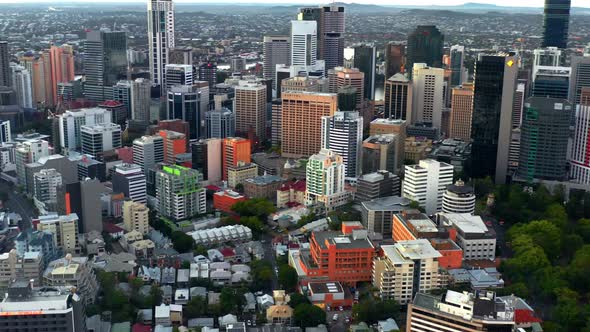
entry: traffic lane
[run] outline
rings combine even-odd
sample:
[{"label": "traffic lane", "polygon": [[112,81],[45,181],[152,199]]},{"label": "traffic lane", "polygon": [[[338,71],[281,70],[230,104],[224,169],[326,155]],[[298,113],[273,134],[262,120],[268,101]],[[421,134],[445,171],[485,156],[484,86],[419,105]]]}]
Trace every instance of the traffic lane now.
[{"label": "traffic lane", "polygon": [[[328,321],[329,330],[334,332],[347,331],[351,323],[346,323],[345,319],[352,316],[351,310],[345,310],[341,311],[337,310],[330,310],[332,311],[327,311],[326,315],[327,323]],[[336,321],[333,320],[334,314],[338,314],[338,317]]]}]

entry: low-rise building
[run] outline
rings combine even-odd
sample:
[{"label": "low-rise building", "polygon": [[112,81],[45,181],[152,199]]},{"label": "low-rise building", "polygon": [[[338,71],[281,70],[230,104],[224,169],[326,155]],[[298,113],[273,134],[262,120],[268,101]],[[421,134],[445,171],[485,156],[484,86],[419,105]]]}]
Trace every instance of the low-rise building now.
[{"label": "low-rise building", "polygon": [[411,202],[409,199],[397,196],[391,196],[387,197],[382,197],[367,201],[361,203],[361,215],[363,224],[368,231],[380,233],[385,237],[389,237],[392,235],[394,215],[409,208]]},{"label": "low-rise building", "polygon": [[404,241],[424,238],[428,239],[437,238],[448,238],[448,234],[445,229],[437,227],[437,225],[425,214],[417,210],[406,210],[393,215],[393,239],[396,241]]},{"label": "low-rise building", "polygon": [[243,184],[246,179],[250,179],[258,176],[258,166],[253,163],[249,163],[239,162],[234,166],[228,166],[227,173],[228,186],[235,189],[238,184]]},{"label": "low-rise building", "polygon": [[495,232],[487,227],[480,216],[475,216],[468,213],[458,214],[448,213],[437,214],[440,224],[449,229],[449,237],[457,243],[463,250],[463,258],[466,260],[494,260],[496,248],[496,236]]},{"label": "low-rise building", "polygon": [[262,198],[270,200],[274,202],[277,197],[276,192],[281,186],[283,181],[281,177],[274,175],[270,175],[266,173],[264,175],[251,178],[247,179],[243,182],[244,189],[244,193],[247,197],[252,198]]},{"label": "low-rise building", "polygon": [[353,295],[345,289],[340,282],[333,281],[335,282],[310,282],[308,285],[308,298],[310,302],[321,307],[326,307],[328,306],[334,308],[341,306],[345,307],[352,306],[353,302]]},{"label": "low-rise building", "polygon": [[294,181],[290,181],[282,184],[276,192],[276,202],[278,208],[282,208],[291,207],[295,205],[303,205],[305,202],[305,198],[306,180],[296,180]]},{"label": "low-rise building", "polygon": [[149,231],[149,208],[144,204],[131,201],[125,201],[123,204],[123,217],[125,228],[129,231],[135,230],[136,231],[143,235],[147,235]]},{"label": "low-rise building", "polygon": [[274,305],[269,307],[266,311],[266,318],[268,323],[290,326],[293,316],[293,309],[288,305]]},{"label": "low-rise building", "polygon": [[247,199],[246,197],[232,190],[225,190],[217,192],[213,195],[213,207],[218,210],[228,213],[234,213],[231,209],[234,204],[241,201],[246,201]]},{"label": "low-rise building", "polygon": [[415,163],[417,163],[421,160],[426,159],[430,152],[432,148],[432,140],[428,139],[424,137],[412,137],[405,138],[404,152],[405,156],[405,160],[411,160]]},{"label": "low-rise building", "polygon": [[223,227],[201,230],[195,231],[187,234],[193,237],[196,244],[201,244],[206,245],[210,244],[221,243],[229,241],[247,241],[252,239],[252,233],[251,229],[245,226],[241,225],[229,225]]},{"label": "low-rise building", "polygon": [[37,230],[50,232],[54,238],[54,243],[65,252],[72,253],[79,251],[78,230],[79,225],[78,224],[79,220],[77,214],[73,213],[66,215],[58,215],[56,212],[51,214],[39,216],[38,219],[33,220],[33,223],[37,225]]},{"label": "low-rise building", "polygon": [[33,281],[34,284],[41,285],[41,277],[43,270],[43,265],[42,254],[39,252],[28,252],[24,253],[23,257],[19,257],[16,250],[13,249],[8,252],[0,254],[0,289],[4,290],[8,288],[11,283],[18,277],[24,280]]},{"label": "low-rise building", "polygon": [[94,303],[98,290],[98,283],[88,258],[84,257],[72,257],[70,253],[66,257],[50,262],[43,273],[43,284],[49,286],[68,286],[75,287],[82,297],[83,301],[86,305]]},{"label": "low-rise building", "polygon": [[148,239],[144,239],[146,240],[142,240],[136,241],[130,244],[129,247],[130,252],[138,258],[147,258],[152,257],[152,256],[154,252],[155,246],[154,242]]}]

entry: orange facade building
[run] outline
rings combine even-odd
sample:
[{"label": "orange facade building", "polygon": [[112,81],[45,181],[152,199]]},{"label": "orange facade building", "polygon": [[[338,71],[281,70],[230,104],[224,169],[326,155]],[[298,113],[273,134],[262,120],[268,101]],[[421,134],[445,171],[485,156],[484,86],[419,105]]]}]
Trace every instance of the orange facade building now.
[{"label": "orange facade building", "polygon": [[446,269],[457,269],[462,267],[463,256],[463,252],[461,248],[453,241],[449,239],[430,239],[430,242],[434,249],[438,251],[442,256],[438,258],[439,267]]},{"label": "orange facade building", "polygon": [[309,251],[301,249],[299,262],[301,270],[307,275],[307,280],[312,280],[316,279],[337,281],[345,284],[354,285],[359,282],[368,281],[372,281],[372,265],[375,254],[375,247],[367,235],[367,231],[360,228],[358,222],[349,223],[343,222],[341,232],[329,231],[313,232],[310,241],[310,247]]},{"label": "orange facade building", "polygon": [[247,139],[241,138],[227,138],[223,140],[222,151],[222,168],[223,172],[222,177],[223,181],[228,179],[228,168],[232,166],[237,166],[239,162],[243,162],[248,165],[251,161],[251,141]]},{"label": "orange facade building", "polygon": [[175,164],[175,156],[179,154],[187,153],[186,144],[187,146],[187,140],[185,135],[174,131],[166,130],[160,130],[158,134],[163,138],[164,152],[164,162],[170,164]]},{"label": "orange facade building", "polygon": [[473,84],[465,84],[462,86],[453,88],[452,93],[450,123],[449,137],[462,139],[464,141],[469,142],[471,138],[472,117],[473,109],[473,103],[474,93]]},{"label": "orange facade building", "polygon": [[337,94],[306,92],[282,92],[282,99],[281,130],[281,147],[283,156],[289,158],[295,158],[308,157],[319,152],[321,147],[321,120],[322,116],[333,116],[338,109]]},{"label": "orange facade building", "polygon": [[242,201],[246,201],[247,199],[246,197],[234,191],[228,190],[216,192],[213,196],[213,205],[215,209],[228,213],[232,213],[231,207],[236,203]]},{"label": "orange facade building", "polygon": [[[50,85],[44,88],[51,90],[51,94],[53,105],[57,105],[57,84],[60,83],[73,81],[75,77],[74,64],[74,57],[73,48],[68,45],[59,46],[51,46],[49,51],[50,71]],[[45,74],[47,77],[47,72]],[[46,70],[47,66],[45,66]]]}]

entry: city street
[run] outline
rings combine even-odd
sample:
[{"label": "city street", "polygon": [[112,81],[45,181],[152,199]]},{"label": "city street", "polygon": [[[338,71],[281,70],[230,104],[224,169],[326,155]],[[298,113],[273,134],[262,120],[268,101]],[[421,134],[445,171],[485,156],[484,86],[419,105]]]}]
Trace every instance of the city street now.
[{"label": "city street", "polygon": [[275,253],[272,243],[273,235],[266,233],[262,239],[263,243],[262,243],[264,250],[264,259],[270,262],[272,266],[273,271],[272,288],[270,288],[274,290],[279,289],[278,281],[278,277],[275,271],[278,267],[277,265]]},{"label": "city street", "polygon": [[35,209],[27,199],[22,194],[18,194],[15,190],[15,187],[11,185],[5,181],[0,181],[0,192],[8,193],[9,200],[4,203],[4,208],[11,212],[17,213],[21,216],[22,220],[21,224],[18,226],[22,229],[27,229],[31,227],[31,220],[36,217],[34,213]]}]

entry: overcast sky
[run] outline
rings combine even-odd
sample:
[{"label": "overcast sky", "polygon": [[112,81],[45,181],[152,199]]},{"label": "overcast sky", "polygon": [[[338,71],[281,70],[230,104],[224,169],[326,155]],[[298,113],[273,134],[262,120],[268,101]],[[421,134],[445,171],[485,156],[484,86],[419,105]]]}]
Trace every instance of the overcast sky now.
[{"label": "overcast sky", "polygon": [[[406,0],[357,0],[353,1],[342,1],[348,3],[352,2],[356,3],[375,4],[402,5],[455,5],[462,4],[466,2],[473,2],[494,4],[504,6],[521,6],[542,7],[545,0],[470,0]],[[175,0],[176,2],[183,3],[258,3],[285,4],[317,4],[326,3],[332,1],[302,0],[216,0]],[[0,3],[23,3],[50,2],[56,4],[57,0],[0,0]],[[590,1],[586,0],[572,0],[572,6],[583,7],[590,7]],[[145,0],[99,0],[102,2],[145,2]],[[74,3],[95,2],[98,0],[65,0],[64,2]]]}]

